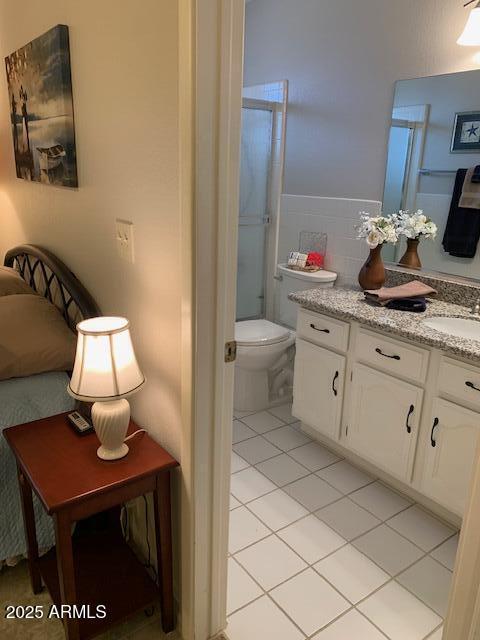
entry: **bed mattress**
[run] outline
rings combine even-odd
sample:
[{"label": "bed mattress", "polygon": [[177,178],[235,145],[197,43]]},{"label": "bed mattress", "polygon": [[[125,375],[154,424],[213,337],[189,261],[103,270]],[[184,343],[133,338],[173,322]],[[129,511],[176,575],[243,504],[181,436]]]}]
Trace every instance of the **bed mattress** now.
[{"label": "bed mattress", "polygon": [[[16,378],[0,382],[0,431],[8,427],[29,422],[74,409],[74,400],[67,394],[68,375],[62,372],[51,372],[22,378]],[[15,459],[4,438],[0,436],[0,567],[2,561],[26,553],[26,546],[18,487]],[[53,520],[48,516],[34,494],[34,504],[37,528],[37,537],[39,549],[49,549],[54,543]]]}]

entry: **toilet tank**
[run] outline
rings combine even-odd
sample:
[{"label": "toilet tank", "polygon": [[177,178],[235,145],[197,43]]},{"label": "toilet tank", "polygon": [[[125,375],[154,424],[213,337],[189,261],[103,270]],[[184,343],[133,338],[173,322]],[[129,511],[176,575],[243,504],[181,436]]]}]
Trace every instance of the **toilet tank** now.
[{"label": "toilet tank", "polygon": [[277,280],[276,311],[276,322],[292,329],[296,329],[296,322],[298,305],[288,299],[288,294],[293,292],[319,288],[332,288],[337,278],[337,274],[330,271],[322,270],[315,272],[305,272],[288,269],[284,263],[277,266]]}]

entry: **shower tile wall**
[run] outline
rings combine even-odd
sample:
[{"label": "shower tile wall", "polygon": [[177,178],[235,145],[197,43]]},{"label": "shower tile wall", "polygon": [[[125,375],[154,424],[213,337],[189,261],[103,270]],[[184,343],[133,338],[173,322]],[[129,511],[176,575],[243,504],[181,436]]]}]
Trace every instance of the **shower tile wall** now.
[{"label": "shower tile wall", "polygon": [[283,194],[281,201],[281,206],[278,253],[279,262],[285,262],[289,251],[298,249],[300,231],[313,231],[324,232],[328,234],[328,242],[325,268],[338,273],[337,284],[346,285],[356,283],[358,273],[368,254],[368,249],[365,242],[356,238],[356,227],[359,222],[359,211],[366,211],[373,215],[379,215],[381,211],[381,203],[377,201],[305,196]]}]

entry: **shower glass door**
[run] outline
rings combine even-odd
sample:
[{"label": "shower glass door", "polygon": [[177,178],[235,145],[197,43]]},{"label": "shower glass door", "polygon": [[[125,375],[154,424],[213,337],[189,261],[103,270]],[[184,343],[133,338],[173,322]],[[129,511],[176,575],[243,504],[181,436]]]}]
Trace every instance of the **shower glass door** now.
[{"label": "shower glass door", "polygon": [[269,194],[271,166],[271,156],[273,113],[270,108],[262,106],[248,106],[244,104],[242,111],[239,221],[237,288],[237,320],[263,318],[265,311],[265,262],[267,233],[269,222]]}]

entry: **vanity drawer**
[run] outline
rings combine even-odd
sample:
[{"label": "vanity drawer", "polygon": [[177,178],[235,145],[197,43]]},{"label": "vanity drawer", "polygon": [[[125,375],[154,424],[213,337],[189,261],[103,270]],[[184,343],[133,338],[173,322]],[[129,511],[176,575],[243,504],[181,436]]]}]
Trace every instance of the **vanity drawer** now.
[{"label": "vanity drawer", "polygon": [[297,336],[313,343],[331,348],[339,351],[346,352],[348,347],[348,341],[350,324],[321,314],[309,312],[301,308],[298,313],[297,326]]},{"label": "vanity drawer", "polygon": [[382,336],[376,333],[360,329],[358,336],[355,352],[358,360],[391,373],[407,378],[412,381],[423,383],[426,377],[428,362],[429,352],[424,349]]},{"label": "vanity drawer", "polygon": [[457,401],[462,404],[472,405],[478,410],[480,410],[480,368],[460,363],[444,356],[440,365],[439,382],[439,393]]}]

